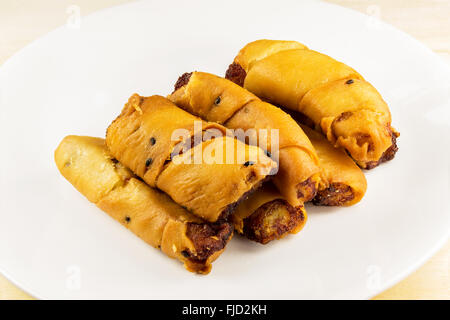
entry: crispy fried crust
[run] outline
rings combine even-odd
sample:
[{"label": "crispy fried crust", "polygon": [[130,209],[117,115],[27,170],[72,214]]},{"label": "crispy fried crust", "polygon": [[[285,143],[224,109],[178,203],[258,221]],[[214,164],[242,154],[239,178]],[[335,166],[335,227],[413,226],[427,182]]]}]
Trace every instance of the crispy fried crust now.
[{"label": "crispy fried crust", "polygon": [[243,234],[249,239],[264,244],[276,239],[280,239],[287,234],[294,231],[299,231],[298,227],[304,224],[306,217],[302,206],[296,207],[291,206],[284,200],[280,199],[276,199],[261,206],[251,215],[244,220]]},{"label": "crispy fried crust", "polygon": [[[394,132],[390,128],[392,145],[385,151],[378,161],[367,162],[363,166],[355,160],[355,163],[362,168],[368,170],[372,169],[376,167],[380,164],[394,159],[395,155],[398,150],[397,142],[397,138],[400,134],[398,132]],[[315,125],[313,121],[307,116],[297,111],[282,109],[291,115],[297,122],[310,128],[314,129]],[[348,118],[351,114],[351,112],[344,112],[338,117],[333,121],[337,122],[342,121]],[[347,150],[347,155],[351,156],[349,152]]]},{"label": "crispy fried crust", "polygon": [[[214,222],[225,217],[246,192],[252,189],[272,171],[278,167],[276,163],[265,155],[264,151],[258,147],[246,145],[241,141],[228,136],[225,127],[213,122],[202,122],[202,131],[217,130],[222,134],[206,140],[201,138],[200,143],[192,148],[177,153],[179,145],[186,146],[186,142],[192,142],[191,137],[195,136],[196,124],[200,119],[179,108],[169,100],[161,96],[141,97],[135,93],[129,100],[122,111],[121,116],[112,123],[107,132],[106,142],[111,154],[145,181],[149,186],[157,188],[165,192],[177,203],[196,215],[210,222]],[[235,150],[245,150],[244,157],[258,159],[250,166],[246,166],[240,163],[226,163],[226,156],[229,147]],[[223,159],[213,158],[211,163],[202,162],[197,165],[191,165],[195,161],[195,155],[206,150],[214,150],[220,147],[224,152],[216,154]],[[220,171],[221,180],[212,178]],[[177,131],[183,131],[174,138],[173,134]],[[250,180],[246,178],[251,174],[255,177]]]},{"label": "crispy fried crust", "polygon": [[188,83],[192,74],[192,72],[186,73],[185,73],[179,77],[174,87],[174,91],[182,87]]},{"label": "crispy fried crust", "polygon": [[297,197],[300,198],[304,199],[304,203],[312,200],[316,194],[317,192],[317,181],[311,178],[308,178],[308,179],[302,182],[297,185]]},{"label": "crispy fried crust", "polygon": [[318,191],[312,202],[314,205],[323,206],[343,206],[348,202],[354,199],[354,195],[353,191],[351,187],[345,184],[341,183],[332,183],[328,188]]},{"label": "crispy fried crust", "polygon": [[324,137],[319,133],[304,125],[300,125],[308,136],[316,150],[320,160],[320,165],[322,169],[320,183],[319,181],[317,196],[313,199],[313,203],[317,205],[338,206],[346,206],[355,204],[361,200],[365,193],[367,187],[367,183],[364,175],[362,171],[344,149],[340,148],[336,148]]},{"label": "crispy fried crust", "polygon": [[213,223],[195,223],[189,222],[187,226],[186,236],[193,242],[195,248],[195,252],[191,252],[188,248],[180,253],[185,257],[188,258],[191,262],[205,264],[208,258],[215,253],[224,249],[228,241],[232,237],[233,227],[229,222]]},{"label": "crispy fried crust", "polygon": [[90,137],[68,136],[61,143],[55,152],[55,162],[62,175],[78,190],[101,209],[151,246],[158,248],[168,256],[180,260],[189,271],[206,274],[210,271],[212,262],[221,254],[232,235],[233,225],[229,222],[208,223],[196,217],[172,201],[168,196],[157,190],[150,187],[137,177],[128,169],[110,155],[103,139]]},{"label": "crispy fried crust", "polygon": [[391,160],[395,157],[395,155],[398,150],[397,142],[397,138],[399,134],[395,132],[391,132],[392,145],[384,152],[381,158],[377,161],[367,162],[364,168],[368,170],[372,169],[376,167],[380,164]]},{"label": "crispy fried crust", "polygon": [[238,64],[238,63],[234,62],[233,63],[229,65],[229,67],[226,72],[225,78],[239,85],[239,86],[243,86],[245,81],[246,73],[244,69]]},{"label": "crispy fried crust", "polygon": [[[322,131],[333,145],[345,148],[360,167],[366,169],[372,169],[381,163],[393,159],[398,149],[396,142],[397,134],[391,126],[391,116],[387,105],[375,88],[365,81],[362,76],[353,69],[325,55],[301,46],[297,48],[284,47],[284,41],[259,40],[248,44],[241,50],[227,70],[226,77],[234,82],[239,84],[260,97],[272,103],[280,104],[287,108],[301,112],[309,116],[314,122],[314,128]],[[394,131],[391,135],[392,139],[389,139],[389,131]],[[274,50],[274,46],[280,49]],[[308,125],[312,124],[303,122]]]},{"label": "crispy fried crust", "polygon": [[[292,205],[297,206],[311,199],[315,190],[313,180],[317,181],[319,172],[318,159],[314,149],[306,135],[289,115],[272,105],[263,101],[243,88],[230,81],[212,74],[202,72],[184,73],[180,76],[175,86],[175,90],[168,98],[183,109],[206,120],[221,123],[226,127],[245,131],[250,129],[265,130],[275,128],[279,130],[279,140],[277,144],[280,151],[280,166],[278,174],[274,178],[274,182],[283,195]],[[244,77],[245,71],[238,65],[230,66],[228,77],[239,74]],[[266,141],[264,149],[271,150],[271,138]],[[246,143],[257,144],[246,137]],[[251,137],[259,139],[257,135]]]}]

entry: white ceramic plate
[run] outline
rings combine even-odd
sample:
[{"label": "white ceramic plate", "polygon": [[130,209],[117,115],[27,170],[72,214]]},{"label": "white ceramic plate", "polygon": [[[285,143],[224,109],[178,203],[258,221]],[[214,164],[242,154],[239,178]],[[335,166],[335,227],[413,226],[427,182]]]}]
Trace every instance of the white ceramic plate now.
[{"label": "white ceramic plate", "polygon": [[[169,1],[140,2],[104,10],[81,20],[80,29],[64,26],[26,47],[6,63],[0,70],[0,143],[1,148],[0,167],[0,270],[12,280],[37,298],[174,298],[205,299],[228,298],[368,298],[400,280],[431,256],[447,238],[449,227],[449,140],[450,72],[448,67],[432,52],[405,34],[372,18],[335,6],[317,2],[281,1],[191,1],[175,2]],[[378,88],[391,107],[394,125],[401,133],[398,154],[394,160],[367,173],[368,191],[362,203],[350,208],[308,208],[310,217],[306,228],[297,235],[263,246],[235,237],[208,276],[198,276],[185,271],[181,264],[147,245],[87,201],[58,172],[53,161],[53,151],[64,136],[70,134],[101,136],[132,93],[138,92],[143,95],[168,94],[179,75],[187,71],[198,70],[222,74],[244,43],[258,38],[295,39],[353,66]]]}]

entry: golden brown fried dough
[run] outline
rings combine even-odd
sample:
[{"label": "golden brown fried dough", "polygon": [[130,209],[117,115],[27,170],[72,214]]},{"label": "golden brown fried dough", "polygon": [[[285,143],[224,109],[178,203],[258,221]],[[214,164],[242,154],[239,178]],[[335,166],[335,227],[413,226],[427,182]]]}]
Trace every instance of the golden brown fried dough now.
[{"label": "golden brown fried dough", "polygon": [[[133,94],[120,115],[110,126],[107,131],[106,143],[112,155],[152,187],[156,187],[165,192],[177,203],[196,215],[211,222],[226,218],[235,208],[239,201],[244,199],[261,184],[264,179],[276,169],[277,164],[266,155],[262,149],[254,146],[249,146],[235,139],[223,135],[226,129],[219,124],[202,122],[202,131],[215,130],[216,134],[220,133],[220,137],[213,137],[205,141],[195,141],[194,130],[195,122],[201,122],[200,119],[179,108],[167,99],[160,96],[142,97]],[[185,145],[188,141],[190,149],[172,154],[178,145]],[[242,161],[226,161],[229,154],[244,156]],[[187,134],[179,137],[174,132],[184,129]],[[195,162],[196,155],[200,155],[200,162]],[[215,155],[210,162],[208,155]]]},{"label": "golden brown fried dough", "polygon": [[322,132],[335,147],[344,147],[360,167],[370,169],[385,161],[391,160],[397,151],[396,140],[399,134],[391,126],[391,115],[388,107],[376,89],[367,82],[353,69],[342,63],[335,60],[328,56],[312,50],[307,49],[304,45],[298,43],[297,48],[290,42],[271,40],[259,40],[248,44],[241,50],[227,72],[227,77],[238,83],[264,100],[302,113],[314,123],[316,129]]},{"label": "golden brown fried dough", "polygon": [[150,187],[140,180],[129,170],[112,158],[107,149],[104,140],[99,138],[76,136],[67,136],[60,144],[55,152],[55,162],[62,175],[81,193],[100,208],[150,245],[156,248],[160,248],[168,256],[180,260],[189,271],[206,274],[210,271],[212,262],[220,255],[232,235],[232,227],[229,222],[207,223],[194,216],[173,202],[167,195]]},{"label": "golden brown fried dough", "polygon": [[279,164],[279,170],[273,181],[284,197],[294,206],[298,206],[311,199],[315,196],[319,174],[318,159],[314,149],[309,140],[297,123],[287,114],[279,108],[262,101],[258,97],[228,80],[211,74],[200,72],[194,72],[180,77],[175,86],[175,91],[169,96],[170,100],[185,110],[206,120],[224,124],[227,128],[246,131],[253,128],[256,135],[249,135],[253,138],[246,142],[262,145],[258,137],[262,129],[266,130],[268,138],[263,149],[273,151],[271,130],[275,129],[278,134]]}]

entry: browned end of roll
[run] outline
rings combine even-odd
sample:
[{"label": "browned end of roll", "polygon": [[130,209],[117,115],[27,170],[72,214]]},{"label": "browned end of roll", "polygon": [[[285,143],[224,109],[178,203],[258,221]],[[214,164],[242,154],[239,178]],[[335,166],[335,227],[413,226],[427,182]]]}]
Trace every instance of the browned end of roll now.
[{"label": "browned end of roll", "polygon": [[251,215],[244,219],[244,223],[243,234],[249,239],[260,243],[265,244],[273,240],[281,238],[290,232],[296,229],[299,225],[304,223],[305,217],[302,207],[293,207],[283,199],[276,199],[261,206]]},{"label": "browned end of roll", "polygon": [[391,160],[395,157],[395,155],[398,150],[397,142],[397,138],[400,134],[391,131],[391,134],[392,144],[382,155],[378,161],[374,161],[368,162],[366,163],[366,167],[363,169],[372,169],[376,167],[380,164]]},{"label": "browned end of roll", "polygon": [[317,184],[315,180],[314,181],[311,177],[306,180],[300,183],[296,186],[297,190],[297,197],[298,199],[302,199],[303,202],[307,202],[312,200],[316,194],[317,192],[317,188],[316,186]]},{"label": "browned end of roll", "polygon": [[341,183],[331,183],[329,187],[323,190],[318,191],[312,202],[314,205],[323,206],[343,206],[349,201],[353,200],[355,196],[351,187],[345,184]]},{"label": "browned end of roll", "polygon": [[190,260],[193,264],[198,265],[205,264],[209,257],[215,253],[224,249],[232,234],[233,230],[233,226],[229,222],[213,223],[195,223],[191,222],[187,224],[186,236],[193,242],[195,249],[195,253],[190,252],[190,250],[185,250],[181,252],[182,255]]},{"label": "browned end of roll", "polygon": [[192,72],[188,72],[190,73],[185,73],[179,77],[174,87],[174,92],[180,88],[186,85],[189,81],[191,76],[192,76]]},{"label": "browned end of roll", "polygon": [[235,62],[233,62],[229,67],[226,72],[225,78],[243,87],[245,78],[246,78],[246,72],[240,65]]}]

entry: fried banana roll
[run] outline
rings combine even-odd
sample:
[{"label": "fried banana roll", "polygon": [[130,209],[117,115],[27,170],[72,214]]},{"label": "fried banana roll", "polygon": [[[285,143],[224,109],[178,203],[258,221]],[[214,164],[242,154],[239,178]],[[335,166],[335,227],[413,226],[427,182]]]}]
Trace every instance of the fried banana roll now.
[{"label": "fried banana roll", "polygon": [[231,219],[237,232],[251,240],[264,244],[266,244],[273,240],[282,238],[288,234],[294,234],[300,231],[304,226],[307,219],[307,215],[303,205],[293,206],[285,199],[271,183],[266,183],[245,201],[241,203],[231,217]]},{"label": "fried banana roll", "polygon": [[[249,132],[247,143],[258,145],[264,149],[271,151],[274,156],[274,144],[278,147],[279,167],[278,174],[273,178],[273,182],[290,204],[298,206],[312,199],[316,192],[319,175],[318,159],[314,149],[309,140],[297,123],[287,114],[279,108],[263,101],[253,94],[243,88],[228,80],[211,74],[200,72],[182,74],[175,86],[175,91],[169,96],[170,100],[185,110],[206,120],[219,123],[230,129],[240,129],[244,132]],[[272,129],[276,129],[278,136],[272,144]],[[259,137],[264,128],[264,141]]]},{"label": "fried banana roll", "polygon": [[221,253],[232,236],[233,227],[229,222],[212,223],[206,222],[194,216],[175,203],[165,194],[148,186],[110,155],[106,147],[104,139],[98,138],[78,136],[66,136],[55,151],[55,161],[60,172],[80,193],[151,246],[161,249],[167,256],[180,260],[189,271],[204,274],[210,273],[211,264]]},{"label": "fried banana roll", "polygon": [[335,148],[319,133],[303,125],[302,128],[309,138],[315,148],[318,155],[321,168],[321,180],[319,184],[319,189],[315,197],[312,201],[314,205],[331,206],[350,206],[359,202],[363,197],[367,188],[367,184],[365,176],[361,169],[356,165],[343,148]]},{"label": "fried banana roll", "polygon": [[[129,168],[149,185],[165,192],[177,203],[199,217],[211,222],[226,219],[240,201],[244,200],[253,191],[277,168],[276,162],[269,158],[262,149],[249,145],[225,135],[226,128],[215,123],[207,123],[179,108],[167,99],[160,96],[142,97],[134,94],[125,106],[121,114],[110,126],[107,131],[106,142],[112,156]],[[204,132],[199,141],[195,135],[196,124],[200,123],[200,134]],[[228,155],[239,155],[242,161],[227,159]],[[210,138],[204,139],[209,132]],[[177,148],[181,145],[189,148]]]},{"label": "fried banana roll", "polygon": [[290,41],[259,40],[248,44],[241,50],[227,71],[226,77],[241,85],[264,100],[283,107],[300,112],[314,124],[315,129],[322,132],[334,146],[345,148],[361,168],[370,169],[385,161],[393,159],[397,150],[396,139],[399,135],[391,125],[391,116],[389,108],[376,89],[352,68],[325,55],[309,49],[302,44]]}]

